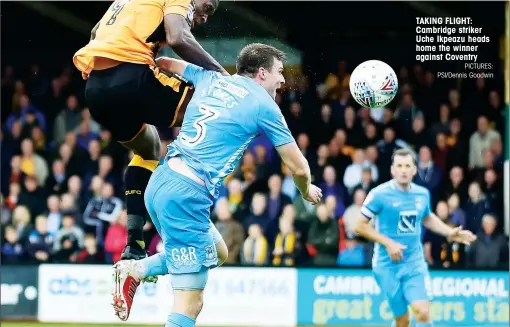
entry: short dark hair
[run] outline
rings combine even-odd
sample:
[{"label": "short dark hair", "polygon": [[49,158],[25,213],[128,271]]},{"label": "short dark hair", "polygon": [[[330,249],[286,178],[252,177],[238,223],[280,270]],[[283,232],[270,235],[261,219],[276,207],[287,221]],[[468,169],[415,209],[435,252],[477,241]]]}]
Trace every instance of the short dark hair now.
[{"label": "short dark hair", "polygon": [[245,46],[240,52],[237,58],[236,67],[237,74],[244,76],[254,77],[260,68],[262,67],[270,71],[273,66],[275,58],[276,59],[283,62],[286,57],[284,52],[272,46],[260,43],[253,43]]},{"label": "short dark hair", "polygon": [[416,158],[414,154],[411,150],[408,149],[402,148],[395,151],[394,152],[391,159],[392,166],[394,162],[396,156],[411,156],[412,159],[414,164],[415,164],[416,166],[417,162]]}]

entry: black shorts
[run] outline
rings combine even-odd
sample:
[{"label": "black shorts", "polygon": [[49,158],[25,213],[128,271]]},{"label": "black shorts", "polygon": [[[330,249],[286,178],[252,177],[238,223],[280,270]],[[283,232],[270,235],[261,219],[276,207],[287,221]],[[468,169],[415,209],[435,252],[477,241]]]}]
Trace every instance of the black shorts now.
[{"label": "black shorts", "polygon": [[114,139],[121,142],[130,141],[141,131],[146,123],[161,128],[177,127],[181,126],[186,107],[193,93],[193,85],[178,78],[165,75],[147,65],[124,63],[108,69],[92,71],[86,83],[85,95],[91,115],[96,121],[111,132]]}]

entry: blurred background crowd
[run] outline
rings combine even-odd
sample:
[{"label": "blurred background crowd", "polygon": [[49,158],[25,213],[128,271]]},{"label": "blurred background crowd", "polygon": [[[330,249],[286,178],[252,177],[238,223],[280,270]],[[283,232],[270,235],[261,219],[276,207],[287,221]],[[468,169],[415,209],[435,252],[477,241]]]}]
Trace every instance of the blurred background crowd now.
[{"label": "blurred background crowd", "polygon": [[[467,249],[462,244],[448,244],[445,239],[425,230],[423,234],[425,258],[432,267],[456,267],[493,268],[508,266],[508,241],[503,229],[503,142],[505,134],[501,89],[483,79],[472,80],[456,88],[443,88],[435,79],[436,74],[419,66],[396,68],[401,86],[393,108],[368,109],[359,107],[351,98],[348,86],[350,68],[347,62],[339,61],[338,68],[320,85],[310,85],[305,75],[288,76],[285,88],[276,99],[300,148],[310,164],[314,183],[323,189],[325,202],[313,207],[301,198],[286,167],[282,164],[267,138],[261,136],[254,141],[234,173],[227,178],[224,189],[212,212],[212,218],[230,248],[229,264],[286,265],[366,266],[370,263],[372,244],[356,237],[353,226],[367,193],[376,186],[390,179],[391,154],[398,148],[412,148],[418,159],[418,172],[414,182],[431,190],[432,207],[439,217],[452,226],[462,226],[478,235],[478,241]],[[83,85],[76,73],[67,67],[57,76],[47,76],[41,66],[33,65],[24,70],[4,66],[2,78],[1,191],[2,263],[44,262],[111,263],[118,260],[126,240],[126,215],[123,202],[123,172],[132,154],[111,139],[110,133],[93,120],[82,97]],[[144,228],[150,254],[164,250],[160,239],[149,221]],[[164,157],[166,147],[178,133],[178,129],[161,131]]]},{"label": "blurred background crowd", "polygon": [[[292,178],[268,140],[262,135],[253,142],[233,174],[227,178],[219,199],[212,210],[211,218],[226,241],[230,253],[228,263],[238,265],[313,266],[369,266],[374,245],[356,236],[353,227],[367,193],[376,186],[390,179],[391,155],[395,149],[408,148],[416,154],[419,168],[414,182],[431,190],[433,211],[451,226],[462,226],[478,235],[478,240],[470,247],[449,243],[443,238],[424,230],[423,237],[425,258],[432,268],[508,269],[509,246],[504,221],[503,163],[506,134],[502,71],[496,64],[495,79],[437,80],[438,67],[417,65],[413,60],[400,61],[414,45],[407,44],[407,30],[400,31],[404,37],[387,42],[386,35],[376,35],[373,25],[366,37],[362,25],[357,36],[333,35],[332,22],[324,21],[322,33],[313,30],[323,25],[306,26],[306,31],[300,32],[302,21],[290,22],[290,18],[282,18],[293,33],[287,39],[304,50],[307,64],[287,76],[287,83],[276,99],[299,146],[309,163],[314,183],[322,188],[325,202],[314,207],[303,200],[294,186]],[[2,66],[1,124],[1,254],[3,264],[38,263],[112,263],[119,260],[127,235],[122,176],[132,154],[112,139],[110,132],[98,125],[90,115],[83,95],[84,83],[75,68],[68,65],[73,52],[87,41],[87,37],[79,37],[54,22],[44,21],[35,29],[23,52],[13,46]],[[381,59],[392,65],[399,78],[400,91],[390,107],[375,109],[362,108],[352,100],[349,89],[349,72],[366,59]],[[145,237],[150,254],[164,250],[160,239],[150,221],[145,225]],[[19,21],[35,20],[38,14],[15,7],[6,18],[15,30]],[[83,4],[83,17],[97,20],[104,11],[104,3]],[[415,15],[395,10],[402,19],[389,19],[389,27],[414,26]],[[161,131],[163,159],[168,144],[177,136],[178,129]],[[311,34],[318,35],[324,48],[319,52],[310,44]],[[493,15],[482,14],[488,21],[476,20],[490,31]],[[341,38],[350,46],[340,51],[332,37]],[[497,64],[497,55],[490,53],[483,59]],[[37,51],[41,59],[36,61],[29,51]],[[59,32],[60,39],[45,37]],[[324,14],[319,5],[310,9]],[[394,56],[386,55],[390,43]],[[254,4],[247,3],[246,8],[256,9]],[[68,10],[81,6],[73,3]]]}]

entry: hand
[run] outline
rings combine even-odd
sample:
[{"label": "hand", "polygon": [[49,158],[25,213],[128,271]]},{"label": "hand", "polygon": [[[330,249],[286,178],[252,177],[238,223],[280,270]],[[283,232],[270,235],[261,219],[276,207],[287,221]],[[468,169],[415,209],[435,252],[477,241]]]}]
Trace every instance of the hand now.
[{"label": "hand", "polygon": [[308,190],[308,194],[304,195],[303,193],[303,197],[306,201],[310,202],[315,205],[316,204],[320,202],[322,198],[322,190],[318,187],[312,184],[311,184]]},{"label": "hand", "polygon": [[393,262],[399,262],[403,257],[403,250],[407,248],[407,247],[399,243],[392,241],[391,242],[391,243],[386,246],[386,249],[389,255]]},{"label": "hand", "polygon": [[82,72],[82,76],[83,80],[87,80],[89,78],[89,74]]},{"label": "hand", "polygon": [[449,243],[450,242],[454,242],[461,243],[467,245],[469,245],[475,241],[476,241],[477,237],[471,232],[467,230],[463,230],[462,227],[454,227],[447,238]]}]

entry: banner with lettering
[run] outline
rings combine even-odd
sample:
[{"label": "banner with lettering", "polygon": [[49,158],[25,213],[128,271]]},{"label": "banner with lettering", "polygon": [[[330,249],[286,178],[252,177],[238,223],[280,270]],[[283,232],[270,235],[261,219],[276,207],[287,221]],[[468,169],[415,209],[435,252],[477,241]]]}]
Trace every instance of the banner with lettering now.
[{"label": "banner with lettering", "polygon": [[37,318],[38,306],[38,268],[31,266],[1,266],[1,303],[0,318],[12,320],[31,320]]},{"label": "banner with lettering", "polygon": [[[298,270],[298,296],[297,319],[299,325],[333,325],[337,326],[368,325],[390,325],[393,316],[386,301],[369,270],[313,269]],[[433,297],[431,305],[431,315],[435,326],[484,326],[499,327],[508,326],[509,316],[509,284],[507,272],[435,271],[431,273],[431,290]]]}]

